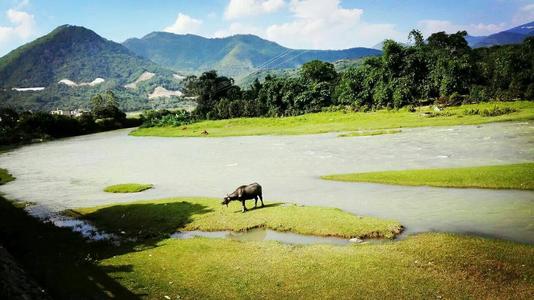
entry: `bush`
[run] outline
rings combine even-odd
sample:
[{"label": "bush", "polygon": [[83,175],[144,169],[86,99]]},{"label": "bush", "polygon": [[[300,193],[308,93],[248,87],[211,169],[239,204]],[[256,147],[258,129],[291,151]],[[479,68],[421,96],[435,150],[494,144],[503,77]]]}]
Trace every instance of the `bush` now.
[{"label": "bush", "polygon": [[175,126],[179,126],[189,124],[194,120],[191,113],[185,110],[180,110],[172,112],[168,110],[163,110],[157,111],[149,110],[151,111],[146,111],[141,115],[141,119],[142,123],[141,127],[152,127]]},{"label": "bush", "polygon": [[468,97],[470,101],[478,103],[478,102],[482,102],[490,100],[490,96],[487,88],[483,86],[475,85],[471,87],[470,92]]},{"label": "bush", "polygon": [[502,108],[498,108],[500,107],[496,106],[490,109],[485,109],[480,112],[480,115],[483,117],[491,117],[509,114],[515,112],[517,112],[517,109],[508,107]]},{"label": "bush", "polygon": [[491,117],[504,115],[516,112],[518,111],[517,109],[508,107],[500,108],[497,106],[492,107],[494,108],[480,110],[478,109],[468,109],[464,110],[464,115],[479,115],[483,117]]}]

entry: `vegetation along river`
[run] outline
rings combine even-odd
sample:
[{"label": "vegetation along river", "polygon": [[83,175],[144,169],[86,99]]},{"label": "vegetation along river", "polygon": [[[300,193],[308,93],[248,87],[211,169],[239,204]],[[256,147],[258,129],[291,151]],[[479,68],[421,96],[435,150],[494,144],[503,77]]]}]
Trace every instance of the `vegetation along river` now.
[{"label": "vegetation along river", "polygon": [[[435,127],[404,129],[398,134],[378,136],[340,138],[335,134],[296,136],[264,136],[213,138],[180,138],[134,137],[128,135],[129,130],[120,130],[26,146],[0,155],[0,166],[8,170],[18,179],[0,187],[0,191],[9,198],[37,203],[33,212],[42,214],[74,207],[84,207],[116,202],[179,196],[208,196],[221,197],[239,185],[254,182],[262,183],[266,202],[280,201],[311,205],[337,207],[353,213],[395,219],[401,222],[409,233],[433,231],[472,233],[534,244],[534,191],[413,187],[359,183],[334,182],[319,179],[322,174],[443,167],[479,166],[534,161],[534,122],[518,123],[497,123],[475,126]],[[155,184],[153,189],[137,194],[111,194],[102,192],[105,186],[126,182],[143,182]]]}]

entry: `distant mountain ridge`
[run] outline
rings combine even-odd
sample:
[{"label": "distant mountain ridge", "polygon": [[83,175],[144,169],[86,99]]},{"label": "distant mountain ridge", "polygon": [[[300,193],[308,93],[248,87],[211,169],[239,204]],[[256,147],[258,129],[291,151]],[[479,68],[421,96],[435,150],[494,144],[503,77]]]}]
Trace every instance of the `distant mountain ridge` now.
[{"label": "distant mountain ridge", "polygon": [[497,45],[516,44],[522,43],[525,39],[531,36],[534,36],[534,21],[510,29],[487,36],[467,36],[466,39],[472,48],[489,47]]},{"label": "distant mountain ridge", "polygon": [[149,99],[149,95],[158,87],[174,91],[180,89],[180,81],[173,72],[135,54],[122,45],[103,38],[91,30],[79,26],[63,25],[48,34],[18,48],[0,58],[0,107],[9,106],[23,110],[27,109],[48,111],[57,107],[67,109],[88,108],[90,98],[98,93],[112,90],[119,96],[121,109],[132,110],[164,105],[167,100]]},{"label": "distant mountain ridge", "polygon": [[165,67],[178,72],[195,73],[214,69],[227,76],[242,77],[260,69],[283,69],[297,67],[313,59],[332,62],[342,59],[357,59],[362,57],[381,54],[380,50],[359,47],[341,50],[317,50],[289,49],[271,41],[266,40],[254,35],[238,35],[222,38],[207,38],[190,34],[181,35],[164,32],[153,32],[141,38],[134,38],[126,40],[123,45],[138,55],[149,59]]},{"label": "distant mountain ridge", "polygon": [[24,87],[47,86],[58,82],[63,79],[67,79],[77,82],[91,82],[97,78],[103,78],[107,81],[113,80],[120,84],[133,80],[144,71],[159,72],[170,72],[147,59],[138,56],[120,44],[104,39],[94,32],[83,27],[67,25],[62,25],[46,35],[20,47],[12,51],[5,56],[0,58],[0,86],[7,87],[19,86]]}]

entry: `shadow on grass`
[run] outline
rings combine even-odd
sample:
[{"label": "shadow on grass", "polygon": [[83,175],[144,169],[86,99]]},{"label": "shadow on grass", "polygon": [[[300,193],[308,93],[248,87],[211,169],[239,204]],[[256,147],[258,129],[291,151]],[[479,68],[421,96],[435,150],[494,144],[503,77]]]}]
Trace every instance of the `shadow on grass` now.
[{"label": "shadow on grass", "polygon": [[[262,207],[261,205],[258,205],[256,208],[252,205],[248,204],[246,205],[248,210],[246,213],[253,213],[253,211],[261,209],[271,208],[279,206],[283,204],[284,203],[268,203],[270,204],[266,204]],[[242,213],[241,207],[241,203],[238,210],[234,210],[234,213]]]},{"label": "shadow on grass", "polygon": [[96,211],[79,217],[90,222],[100,230],[120,236],[124,240],[130,240],[126,243],[131,247],[152,247],[162,239],[167,238],[179,228],[192,221],[191,216],[211,212],[213,210],[203,205],[186,202],[170,202],[168,203],[156,203],[136,204],[118,205],[102,208]]},{"label": "shadow on grass", "polygon": [[55,299],[137,299],[144,295],[134,294],[116,280],[114,273],[133,272],[132,265],[114,266],[102,266],[95,263],[99,260],[149,247],[155,247],[159,241],[168,237],[168,234],[190,221],[193,214],[200,214],[212,211],[202,205],[180,202],[173,203],[121,205],[101,209],[87,216],[89,220],[106,220],[94,223],[98,228],[124,237],[129,241],[117,246],[107,242],[88,242],[78,234],[66,228],[59,228],[31,217],[22,209],[0,196],[0,242],[15,258],[20,265]]}]

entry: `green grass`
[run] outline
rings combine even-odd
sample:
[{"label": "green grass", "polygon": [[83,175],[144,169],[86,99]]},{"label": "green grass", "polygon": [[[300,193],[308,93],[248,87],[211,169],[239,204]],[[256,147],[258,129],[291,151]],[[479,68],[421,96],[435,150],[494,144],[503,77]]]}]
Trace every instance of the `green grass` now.
[{"label": "green grass", "polygon": [[426,186],[468,188],[512,189],[534,190],[534,163],[522,163],[524,164],[501,165],[477,167],[432,169],[392,171],[361,173],[330,175],[320,177],[329,180],[356,182],[365,182],[417,186]]},{"label": "green grass", "polygon": [[[164,232],[179,227],[177,223],[202,221],[201,217],[210,219],[209,214],[223,213],[251,219],[259,214],[285,206],[273,206],[241,214],[238,205],[217,213],[216,203],[207,204],[208,199],[191,199],[186,202],[164,200],[157,202],[140,202],[128,205],[84,209],[84,213],[97,218],[98,224],[113,232],[126,230],[126,237],[135,232],[137,239],[131,239],[118,245],[84,242],[82,238],[69,230],[38,221],[0,196],[0,242],[9,250],[28,272],[54,299],[102,299],[106,298],[127,299],[180,299],[249,299],[253,298],[282,299],[354,298],[437,299],[493,298],[498,299],[530,299],[534,291],[534,246],[483,238],[440,233],[419,234],[401,241],[343,246],[320,245],[300,246],[286,245],[275,242],[245,242],[222,239],[195,238],[186,240],[170,239],[160,235],[142,237],[138,232],[144,227]],[[335,223],[340,211],[325,214]],[[176,223],[171,221],[171,214],[181,214]]]},{"label": "green grass", "polygon": [[[139,136],[187,137],[213,137],[236,136],[265,135],[286,135],[313,134],[330,132],[375,130],[411,127],[434,126],[467,125],[480,124],[492,122],[534,120],[534,102],[520,101],[516,102],[493,102],[451,107],[440,113],[434,113],[431,108],[427,107],[411,113],[405,109],[394,111],[383,110],[365,113],[327,112],[315,113],[292,117],[276,118],[242,118],[225,120],[205,121],[178,127],[163,127],[141,128],[134,130],[130,135]],[[465,111],[476,109],[480,110],[489,109],[494,109],[496,105],[502,109],[508,108],[516,111],[504,115],[487,117],[479,115],[466,114]],[[201,134],[205,129],[209,133],[206,135]]]},{"label": "green grass", "polygon": [[98,227],[107,231],[137,238],[138,236],[151,237],[170,234],[178,230],[191,230],[218,231],[222,230],[243,231],[255,228],[268,228],[279,231],[291,231],[297,233],[324,236],[333,236],[347,238],[357,237],[364,238],[392,238],[402,231],[402,227],[398,222],[370,217],[356,216],[335,208],[329,208],[306,206],[300,206],[276,203],[267,205],[263,208],[252,209],[245,213],[240,212],[241,204],[234,201],[227,207],[221,205],[219,199],[207,198],[172,198],[152,201],[143,201],[126,204],[77,209],[72,212],[90,221]]},{"label": "green grass", "polygon": [[129,183],[125,183],[127,184],[121,184],[113,185],[109,186],[104,189],[105,192],[114,193],[135,193],[144,191],[152,188],[154,186],[150,184]]},{"label": "green grass", "polygon": [[391,130],[379,130],[363,131],[351,132],[349,133],[339,134],[338,137],[351,137],[370,136],[375,136],[379,135],[394,134],[399,133],[402,131],[398,129],[393,129]]},{"label": "green grass", "polygon": [[131,266],[131,270],[114,272],[110,274],[135,294],[146,293],[150,299],[178,298],[193,299],[357,299],[361,298],[376,299],[531,299],[534,292],[534,250],[532,246],[474,237],[468,237],[449,234],[421,234],[399,242],[356,245],[342,247],[329,245],[295,246],[285,245],[274,242],[240,242],[231,240],[198,238],[187,240],[162,240],[155,247],[102,260],[100,266],[117,269],[121,266]]},{"label": "green grass", "polygon": [[505,241],[443,233],[428,233],[409,237],[405,240],[343,246],[319,245],[297,246],[268,241],[260,242],[246,242],[223,239],[196,238],[185,240],[167,238],[167,234],[178,228],[208,230],[234,229],[241,230],[260,226],[325,235],[353,236],[368,224],[376,231],[398,228],[395,222],[356,217],[336,209],[274,204],[242,214],[237,203],[232,203],[229,208],[222,207],[217,199],[201,198],[178,198],[81,209],[70,213],[93,220],[100,228],[128,238],[119,245],[97,242],[88,243],[76,233],[38,220],[28,215],[20,208],[0,196],[0,242],[53,299],[168,299],[247,299],[256,298],[279,299],[357,298],[418,299],[531,299],[534,292],[534,246]]},{"label": "green grass", "polygon": [[1,185],[14,180],[15,179],[7,170],[0,168],[0,185]]},{"label": "green grass", "polygon": [[[265,298],[274,299],[285,298],[406,298],[504,298],[527,299],[534,291],[534,247],[511,242],[447,234],[421,234],[401,241],[343,246],[319,245],[304,246],[286,245],[275,242],[244,242],[222,239],[197,238],[184,240],[166,238],[167,234],[177,229],[190,230],[243,230],[259,227],[268,227],[278,230],[289,230],[300,233],[349,237],[361,235],[362,224],[372,224],[370,229],[376,232],[398,228],[398,223],[356,217],[336,209],[274,204],[242,214],[238,203],[233,203],[229,208],[221,207],[218,199],[200,198],[177,198],[154,201],[142,201],[129,204],[80,209],[75,212],[109,232],[119,233],[128,238],[144,236],[158,241],[149,247],[141,246],[134,251],[99,260],[100,266],[117,270],[110,275],[135,294],[147,294],[149,298],[200,298],[204,299]],[[126,270],[120,272],[120,266],[131,266]]]}]

